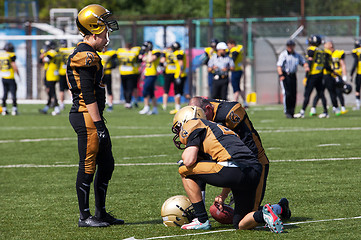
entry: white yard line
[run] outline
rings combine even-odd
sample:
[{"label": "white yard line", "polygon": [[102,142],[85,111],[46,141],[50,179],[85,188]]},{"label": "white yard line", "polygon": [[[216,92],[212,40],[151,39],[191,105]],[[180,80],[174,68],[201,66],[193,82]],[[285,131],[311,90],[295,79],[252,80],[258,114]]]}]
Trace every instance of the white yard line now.
[{"label": "white yard line", "polygon": [[[78,164],[59,164],[47,165],[25,164],[16,164],[12,165],[0,165],[0,168],[42,168],[71,167],[78,167]],[[270,160],[271,163],[294,162],[307,162],[328,161],[339,161],[356,160],[360,160],[361,158],[361,157],[350,157],[348,158],[334,158],[308,159],[278,160]],[[115,164],[115,166],[150,166],[171,165],[175,165],[178,163],[174,162],[165,162],[163,163],[159,162],[157,163],[131,163]],[[169,155],[155,155],[151,156],[145,156],[131,157],[127,157],[121,158],[125,160],[138,159],[143,159],[161,157],[169,157]]]},{"label": "white yard line", "polygon": [[[302,128],[288,129],[279,129],[261,130],[257,132],[261,133],[276,133],[297,132],[302,132],[323,131],[350,131],[361,130],[361,127],[354,127],[350,128],[312,128],[306,129]],[[65,137],[63,138],[49,138],[27,139],[18,139],[0,140],[0,144],[3,143],[15,143],[20,142],[18,143],[33,142],[54,141],[65,141],[76,140],[76,137]],[[147,135],[135,135],[115,136],[111,136],[112,139],[118,139],[139,138],[160,137],[170,137],[174,135],[175,134],[149,134]]]},{"label": "white yard line", "polygon": [[[211,234],[223,232],[235,231],[235,229],[225,229],[223,230],[210,231],[206,232],[193,233],[178,235],[159,236],[155,237],[143,238],[142,240],[162,239],[169,238],[184,237],[202,235]],[[300,222],[288,223],[284,224],[284,226],[296,225],[303,224],[307,224],[324,222],[339,221],[350,220],[361,219],[361,216],[356,216],[358,217],[339,218],[329,219],[325,219],[309,221]],[[122,240],[137,240],[136,238],[132,237],[128,238]],[[263,226],[260,226],[256,228],[263,228]]]}]

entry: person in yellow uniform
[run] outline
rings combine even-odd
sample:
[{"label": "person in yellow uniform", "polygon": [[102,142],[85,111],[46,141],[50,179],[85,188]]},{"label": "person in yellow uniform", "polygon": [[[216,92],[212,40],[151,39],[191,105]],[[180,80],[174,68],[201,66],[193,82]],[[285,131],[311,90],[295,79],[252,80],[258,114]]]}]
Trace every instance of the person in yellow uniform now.
[{"label": "person in yellow uniform", "polygon": [[317,35],[311,35],[308,39],[309,46],[307,50],[307,55],[306,57],[308,64],[310,70],[306,73],[307,75],[307,80],[305,88],[304,97],[302,108],[299,113],[295,114],[293,118],[304,118],[305,109],[306,109],[309,102],[311,93],[312,93],[313,89],[316,89],[318,97],[322,100],[323,109],[323,113],[319,115],[319,118],[329,118],[327,107],[327,103],[324,94],[324,87],[322,82],[323,76],[323,71],[325,67],[324,52],[319,46],[322,42],[321,36]]},{"label": "person in yellow uniform", "polygon": [[[335,49],[334,44],[332,41],[329,47],[332,53],[332,64],[335,75],[336,82],[338,82],[342,81],[342,83],[347,82],[347,73],[345,59],[345,52],[346,51],[342,50]],[[348,112],[348,111],[345,106],[345,102],[343,94],[343,88],[339,87],[336,86],[336,96],[338,99],[340,103],[341,107],[341,114],[344,114]]]},{"label": "person in yellow uniform", "polygon": [[[138,114],[148,114],[146,115],[158,114],[157,105],[157,100],[155,96],[155,85],[157,78],[157,67],[159,64],[160,54],[161,54],[159,50],[153,50],[153,44],[151,41],[147,41],[142,45],[145,49],[145,53],[138,56],[146,64],[145,68],[144,77],[145,75],[143,90],[144,104],[144,108]],[[150,110],[150,101],[152,101],[153,106],[153,110]]]},{"label": "person in yellow uniform", "polygon": [[[204,63],[207,67],[208,66],[208,62],[213,55],[217,53],[216,47],[219,42],[217,39],[212,39],[210,43],[210,46],[205,48],[204,50],[205,58]],[[214,73],[215,72],[208,72],[208,82],[209,92],[209,96],[211,96],[213,83]]]},{"label": "person in yellow uniform", "polygon": [[181,47],[180,43],[175,41],[172,45],[172,50],[176,60],[175,59],[176,70],[174,76],[174,90],[175,98],[174,96],[175,104],[175,109],[171,111],[170,110],[170,114],[175,114],[180,110],[181,106],[181,96],[183,95],[184,91],[184,86],[185,82],[187,79],[186,67],[187,61],[185,51],[180,49]]},{"label": "person in yellow uniform", "polygon": [[[337,100],[336,87],[336,81],[334,71],[332,67],[333,66],[332,61],[332,53],[333,55],[331,48],[333,45],[332,41],[330,39],[326,39],[324,42],[324,53],[325,67],[323,71],[323,83],[324,89],[327,89],[329,93],[333,109],[334,114],[337,116],[341,115],[341,112],[338,106]],[[316,114],[316,106],[319,99],[319,97],[317,94],[314,98],[312,107],[310,112],[310,116],[312,116]],[[325,66],[330,66],[328,67]]]},{"label": "person in yellow uniform", "polygon": [[139,70],[141,59],[140,61],[138,57],[140,53],[140,47],[138,46],[133,47],[132,43],[127,43],[125,48],[118,48],[117,53],[119,64],[119,70],[121,77],[121,82],[124,93],[125,103],[125,108],[130,109],[132,108],[132,96],[134,96],[135,106],[137,106],[137,85],[139,77]]},{"label": "person in yellow uniform", "polygon": [[160,66],[164,67],[164,83],[163,90],[164,88],[163,101],[163,110],[166,110],[167,108],[169,93],[170,87],[172,82],[174,85],[174,75],[176,71],[176,57],[172,49],[172,46],[169,46],[169,47],[165,49],[161,55],[160,62]]},{"label": "person in yellow uniform", "polygon": [[59,70],[59,91],[60,89],[59,96],[59,104],[60,110],[63,110],[64,108],[65,91],[68,91],[68,86],[66,82],[66,68],[67,60],[70,54],[74,51],[75,47],[67,47],[67,40],[61,40],[60,42],[60,46],[61,46],[58,51],[60,63]]},{"label": "person in yellow uniform", "polygon": [[117,65],[117,58],[116,51],[114,50],[109,50],[107,46],[103,49],[103,51],[98,53],[102,60],[102,63],[104,67],[104,71],[103,82],[106,86],[108,97],[107,105],[108,105],[107,111],[110,112],[113,110],[113,104],[112,83],[112,69],[114,69]]},{"label": "person in yellow uniform", "polygon": [[15,48],[11,42],[6,43],[4,48],[5,52],[0,52],[0,65],[4,94],[2,100],[2,115],[7,115],[9,114],[7,110],[6,103],[9,91],[12,96],[13,105],[11,115],[18,115],[17,102],[17,98],[16,94],[17,86],[15,79],[15,74],[19,75],[18,67],[15,62],[16,61]]},{"label": "person in yellow uniform", "polygon": [[355,84],[355,91],[356,105],[355,110],[360,110],[360,99],[361,79],[361,40],[359,39],[355,41],[355,47],[352,51],[352,55],[354,59],[354,62],[351,71],[351,81],[352,83],[353,76],[356,71]]},{"label": "person in yellow uniform", "polygon": [[240,85],[240,81],[243,74],[243,45],[237,44],[236,41],[231,39],[227,41],[227,45],[229,49],[229,56],[233,59],[235,66],[234,70],[232,71],[231,78],[231,82],[233,90],[234,96],[234,101],[238,101],[240,95],[243,100],[243,106],[248,109],[248,104],[246,98],[246,92],[245,90],[241,90]]},{"label": "person in yellow uniform", "polygon": [[53,41],[46,41],[45,46],[45,50],[41,53],[40,58],[40,63],[44,64],[45,73],[45,77],[44,82],[45,82],[46,90],[48,94],[48,101],[44,108],[39,110],[40,113],[47,114],[49,108],[54,107],[54,112],[53,110],[52,115],[56,115],[60,114],[60,106],[59,108],[56,92],[56,84],[59,80],[59,58],[58,53],[56,50],[56,43]]}]

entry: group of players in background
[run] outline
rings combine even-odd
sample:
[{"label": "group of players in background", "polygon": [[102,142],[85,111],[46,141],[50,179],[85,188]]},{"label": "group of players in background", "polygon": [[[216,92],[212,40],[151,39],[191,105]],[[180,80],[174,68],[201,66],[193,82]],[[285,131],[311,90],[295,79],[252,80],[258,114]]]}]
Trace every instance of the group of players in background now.
[{"label": "group of players in background", "polygon": [[[142,46],[134,46],[129,43],[123,48],[115,50],[105,48],[103,52],[98,53],[102,59],[104,67],[104,76],[103,81],[106,86],[107,92],[107,111],[113,111],[112,75],[113,69],[119,67],[119,72],[125,104],[125,108],[130,109],[133,107],[138,107],[138,97],[139,79],[144,80],[143,88],[144,108],[138,113],[150,115],[158,113],[157,100],[155,96],[155,85],[158,75],[162,74],[164,77],[162,104],[162,109],[167,111],[170,89],[172,85],[174,88],[174,95],[175,109],[170,110],[170,114],[175,114],[181,107],[181,98],[184,93],[185,82],[187,81],[187,60],[186,55],[179,42],[174,42],[163,50],[153,49],[153,43],[150,41],[145,41]],[[43,114],[47,114],[53,108],[52,115],[58,115],[64,108],[64,103],[65,95],[68,89],[66,81],[66,67],[68,56],[74,51],[75,47],[69,47],[67,40],[60,40],[59,42],[53,41],[46,41],[40,52],[39,63],[44,71],[44,83],[48,99],[46,105],[38,111]],[[14,48],[12,44],[8,43],[12,48],[6,47],[5,52],[1,54],[2,63],[1,67],[3,75],[4,93],[2,114],[5,115],[9,114],[6,107],[6,103],[8,92],[11,92],[13,101],[14,101],[12,114],[17,116],[16,93],[16,82],[14,77],[14,73],[19,73],[15,64],[16,57]],[[243,71],[243,45],[237,45],[233,40],[227,41],[228,49],[222,49],[226,54],[225,58],[230,58],[234,67],[225,70],[227,78],[227,87],[228,85],[228,71],[232,70],[232,77],[231,81],[234,92],[236,102],[241,95],[244,101],[244,106],[248,107],[245,96],[245,92],[240,90],[240,81]],[[212,57],[217,58],[217,46],[219,43],[216,39],[212,39],[210,47],[205,48],[203,62],[207,66]],[[217,74],[216,66],[213,68],[208,68],[209,74],[209,96],[217,98],[226,99],[226,97],[218,97],[212,93],[212,86],[215,81]],[[59,100],[57,93],[57,83],[59,83]],[[6,78],[5,74],[6,72],[10,72]],[[227,92],[221,96],[227,96]],[[188,94],[184,97],[189,98]],[[215,87],[216,90],[221,88]]]},{"label": "group of players in background", "polygon": [[[306,108],[310,100],[311,93],[315,88],[317,93],[312,102],[312,106],[309,115],[314,117],[316,114],[316,108],[317,102],[321,99],[323,108],[323,112],[319,114],[319,118],[328,118],[329,116],[327,106],[327,101],[324,93],[327,88],[330,95],[333,113],[337,116],[348,112],[345,106],[344,93],[349,94],[352,90],[352,86],[347,81],[347,75],[345,61],[345,50],[336,50],[332,40],[327,38],[323,39],[318,35],[313,35],[308,38],[308,46],[306,56],[306,76],[304,80],[305,89],[304,94],[304,100],[300,112],[295,114],[290,118],[304,118]],[[352,50],[352,55],[354,59],[354,63],[351,69],[350,80],[352,83],[354,74],[356,71],[355,84],[355,90],[356,102],[355,110],[360,110],[360,96],[361,74],[361,40],[355,40],[355,49]],[[324,44],[324,48],[319,48],[322,43]],[[339,106],[338,101],[339,101],[341,108]]]},{"label": "group of players in background", "polygon": [[[133,46],[129,43],[123,48],[112,50],[105,48],[103,52],[97,52],[102,59],[102,63],[104,67],[104,73],[103,82],[106,86],[108,96],[107,101],[108,106],[107,111],[113,111],[112,74],[114,68],[119,67],[119,71],[125,104],[125,108],[130,109],[133,107],[138,107],[138,88],[139,78],[144,80],[143,90],[142,94],[144,98],[144,107],[138,114],[158,114],[157,101],[155,97],[155,83],[159,74],[164,74],[164,79],[163,110],[167,109],[168,96],[171,84],[173,82],[175,97],[175,109],[169,112],[174,115],[180,108],[181,99],[187,75],[186,68],[186,55],[177,41],[173,43],[163,51],[154,49],[152,41],[145,41],[142,46]],[[45,76],[44,81],[48,95],[48,101],[44,108],[39,110],[42,113],[46,114],[50,108],[54,107],[53,115],[58,115],[64,107],[64,93],[68,87],[66,83],[66,64],[68,57],[74,49],[74,47],[67,47],[67,41],[60,41],[61,46],[58,50],[55,41],[47,41],[44,48],[41,52],[39,63],[44,64]],[[55,90],[55,83],[60,82],[60,99],[59,104]],[[151,103],[153,108],[150,107]]]},{"label": "group of players in background", "polygon": [[[163,110],[167,110],[168,101],[171,84],[173,83],[175,108],[169,112],[174,115],[181,107],[181,97],[184,93],[184,86],[187,79],[187,61],[185,51],[181,49],[179,42],[174,42],[163,50],[153,49],[152,41],[145,41],[142,46],[133,46],[129,43],[123,48],[112,50],[105,48],[103,52],[99,52],[104,66],[104,82],[106,86],[108,96],[107,101],[108,111],[113,111],[112,72],[114,68],[119,67],[119,71],[125,104],[125,108],[138,107],[138,95],[139,79],[144,79],[143,87],[144,107],[138,114],[158,114],[157,101],[155,94],[155,83],[159,74],[163,74],[164,78]],[[352,88],[347,82],[347,76],[344,50],[336,50],[331,39],[323,39],[318,35],[313,35],[308,38],[309,45],[306,55],[306,63],[309,67],[304,82],[305,88],[304,99],[300,113],[292,114],[292,118],[303,118],[313,89],[318,92],[312,102],[310,116],[316,115],[316,106],[319,99],[322,101],[323,111],[318,117],[323,118],[328,118],[327,102],[324,92],[325,88],[329,92],[334,114],[338,115],[347,113],[343,93],[349,93]],[[227,78],[224,85],[228,86],[228,81],[232,84],[235,102],[241,96],[243,100],[243,106],[247,108],[246,94],[240,87],[240,82],[243,72],[243,46],[238,44],[234,40],[230,40],[226,43],[212,39],[209,46],[204,49],[203,64],[208,65],[208,81],[209,97],[213,98],[224,99],[228,96],[228,87],[213,86],[221,82],[221,76]],[[47,104],[39,112],[45,114],[53,107],[52,115],[58,115],[64,108],[64,95],[68,88],[66,81],[66,60],[75,47],[68,47],[67,40],[61,40],[59,49],[55,41],[46,41],[44,47],[40,53],[39,63],[43,65],[45,74],[44,81],[48,98]],[[14,46],[8,42],[0,53],[0,61],[4,93],[2,101],[2,115],[10,114],[6,106],[7,94],[11,93],[13,101],[12,115],[18,115],[15,74],[20,74],[15,63],[16,58]],[[352,55],[354,59],[354,63],[351,69],[351,83],[355,72],[355,92],[356,100],[354,109],[360,110],[361,64],[361,40],[356,40]],[[212,65],[221,57],[222,59],[229,58],[229,68],[219,69]],[[59,103],[56,92],[56,85],[59,81]],[[319,47],[324,42],[324,49]],[[232,74],[228,80],[228,73]],[[225,72],[222,76],[219,72]]]}]

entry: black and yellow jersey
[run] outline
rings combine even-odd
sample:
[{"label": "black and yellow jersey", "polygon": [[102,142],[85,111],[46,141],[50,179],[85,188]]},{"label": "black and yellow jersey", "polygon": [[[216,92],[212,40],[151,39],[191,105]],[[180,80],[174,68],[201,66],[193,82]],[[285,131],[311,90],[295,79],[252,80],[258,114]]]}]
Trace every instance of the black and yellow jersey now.
[{"label": "black and yellow jersey", "polygon": [[[324,65],[324,51],[321,49],[315,46],[309,46],[307,49],[307,53],[306,58],[308,61],[310,66],[310,70],[308,75],[316,75],[322,73],[323,73]],[[309,60],[309,58],[312,58],[312,61]]]},{"label": "black and yellow jersey", "polygon": [[144,76],[157,76],[157,66],[159,65],[160,55],[160,51],[158,50],[152,50],[152,55],[154,55],[156,56],[156,60],[152,61],[149,60],[147,55],[146,65],[145,69]]},{"label": "black and yellow jersey", "polygon": [[165,57],[165,62],[164,67],[165,65],[164,73],[167,74],[175,74],[176,70],[176,55],[171,50],[165,49],[162,54],[163,57]]},{"label": "black and yellow jersey", "polygon": [[345,54],[344,50],[334,50],[332,54],[332,64],[334,72],[340,76],[342,76],[343,75],[341,66],[340,61],[342,60],[340,59],[345,60]]},{"label": "black and yellow jersey", "polygon": [[[173,52],[176,57],[176,61],[175,62],[176,67],[175,76],[174,74],[175,79],[180,78],[186,77],[187,76],[186,69],[187,62],[186,55],[184,51],[185,50],[177,50]],[[183,65],[182,67],[180,66],[179,61],[183,61]]]},{"label": "black and yellow jersey", "polygon": [[220,162],[233,161],[237,166],[246,167],[259,164],[256,155],[241,141],[236,133],[229,129],[219,124],[203,119],[192,119],[183,124],[182,128],[179,135],[180,140],[186,147],[195,146],[199,146],[198,157],[198,162],[191,167],[181,166],[179,168],[179,173],[183,176],[187,176],[193,174],[210,174],[219,172],[224,166],[216,163]]},{"label": "black and yellow jersey", "polygon": [[221,124],[237,133],[242,142],[258,156],[259,161],[262,165],[269,164],[268,158],[265,155],[265,151],[262,145],[261,139],[258,133],[249,118],[247,113],[240,103],[236,102],[231,102],[219,100],[209,99],[210,103],[214,106],[214,113],[212,121]]},{"label": "black and yellow jersey", "polygon": [[236,45],[236,46],[231,48],[229,51],[229,56],[233,59],[235,66],[234,71],[242,71],[243,69],[243,45]]},{"label": "black and yellow jersey", "polygon": [[15,75],[15,74],[14,70],[12,66],[12,62],[15,62],[16,58],[16,56],[14,52],[10,52],[2,51],[0,53],[0,66],[1,72],[0,76],[4,79],[14,79]]},{"label": "black and yellow jersey", "polygon": [[79,42],[74,52],[69,57],[67,64],[67,81],[70,91],[72,92],[73,104],[70,112],[88,112],[86,105],[97,102],[100,114],[102,114],[105,107],[105,87],[102,81],[103,73],[103,68],[100,57],[94,49],[89,45],[83,42]]},{"label": "black and yellow jersey", "polygon": [[[327,64],[332,69],[333,64],[332,63],[332,51],[328,49],[324,49],[324,57],[325,65]],[[325,75],[329,75],[333,73],[332,72],[330,69],[328,69],[325,67],[323,71],[324,76]]]},{"label": "black and yellow jersey", "polygon": [[46,78],[46,81],[58,81],[59,79],[59,56],[57,51],[53,49],[51,49],[47,51],[44,56],[44,59],[48,59],[45,61],[44,68],[46,72],[45,74]]},{"label": "black and yellow jersey", "polygon": [[104,70],[104,75],[110,75],[113,68],[115,68],[117,64],[116,63],[117,59],[117,55],[115,50],[108,50],[104,52],[98,52],[98,54],[101,58],[101,60]]},{"label": "black and yellow jersey", "polygon": [[139,74],[140,61],[138,58],[140,51],[140,47],[134,47],[130,49],[122,48],[117,49],[117,54],[119,62],[119,71],[121,75],[128,75]]},{"label": "black and yellow jersey", "polygon": [[66,74],[67,61],[69,56],[74,50],[76,48],[72,47],[70,48],[59,48],[58,52],[59,60],[59,75],[61,76],[65,76]]},{"label": "black and yellow jersey", "polygon": [[213,55],[214,54],[216,54],[216,51],[211,47],[206,47],[204,50],[205,57],[204,64],[207,65],[209,60]]},{"label": "black and yellow jersey", "polygon": [[357,48],[352,50],[352,56],[353,56],[355,61],[354,62],[354,66],[353,66],[351,71],[351,75],[353,75],[355,69],[356,69],[356,73],[357,75],[361,75],[361,47]]}]

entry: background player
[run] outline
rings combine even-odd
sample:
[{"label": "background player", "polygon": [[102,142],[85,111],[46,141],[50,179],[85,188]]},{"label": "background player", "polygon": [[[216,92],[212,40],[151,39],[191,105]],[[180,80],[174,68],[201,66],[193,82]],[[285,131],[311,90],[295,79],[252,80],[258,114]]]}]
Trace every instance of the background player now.
[{"label": "background player", "polygon": [[294,115],[295,118],[304,118],[304,114],[310,99],[310,96],[314,88],[316,89],[318,97],[322,100],[323,109],[323,113],[318,116],[321,118],[325,118],[329,117],[328,113],[326,100],[324,94],[324,89],[322,81],[323,77],[323,70],[325,65],[324,58],[324,54],[323,50],[318,47],[322,42],[322,38],[318,35],[311,35],[308,40],[309,46],[307,50],[307,54],[306,59],[307,59],[310,71],[306,73],[307,77],[307,80],[304,95],[304,99],[303,103],[302,108],[299,113]]},{"label": "background player", "polygon": [[[216,47],[219,42],[217,39],[212,39],[210,43],[210,46],[204,49],[205,58],[204,60],[204,64],[208,66],[208,62],[213,55],[216,54]],[[208,79],[209,93],[209,97],[211,97],[212,91],[213,82],[214,72],[208,72]]]},{"label": "background player", "polygon": [[186,66],[187,63],[185,51],[180,49],[181,47],[180,43],[176,42],[174,42],[171,47],[172,47],[173,54],[175,55],[175,62],[176,70],[174,76],[174,91],[175,109],[171,111],[170,110],[170,114],[174,114],[181,109],[181,96],[183,95],[184,91],[184,85],[187,79]]},{"label": "background player", "polygon": [[46,89],[48,96],[48,101],[44,108],[39,110],[40,113],[47,114],[48,109],[54,106],[54,110],[51,115],[56,115],[60,114],[60,109],[58,103],[56,92],[56,84],[59,80],[59,58],[58,53],[56,50],[56,43],[53,41],[47,41],[45,44],[45,50],[41,53],[40,58],[40,63],[44,64],[45,74],[44,82],[45,82]]},{"label": "background player", "polygon": [[107,111],[111,112],[112,110],[113,112],[113,104],[112,83],[112,69],[116,68],[117,64],[118,66],[116,51],[114,50],[108,50],[108,49],[107,45],[102,51],[98,53],[102,60],[102,64],[104,68],[104,71],[103,82],[106,86],[108,98],[107,102],[108,106]]},{"label": "background player", "polygon": [[227,40],[227,45],[229,49],[229,55],[233,60],[235,65],[234,69],[231,74],[231,82],[233,90],[234,96],[234,101],[238,102],[239,96],[241,96],[243,101],[243,106],[248,109],[248,104],[246,98],[246,91],[240,89],[240,84],[241,78],[243,74],[243,45],[237,44],[239,45],[237,45],[235,40]]},{"label": "background player", "polygon": [[59,96],[59,104],[60,110],[63,110],[64,108],[65,91],[68,90],[68,86],[66,82],[66,71],[67,61],[70,54],[71,53],[72,53],[75,48],[73,47],[68,48],[67,45],[67,40],[61,40],[60,42],[60,46],[61,46],[58,51],[59,58],[60,62],[59,71],[59,91],[60,89]]},{"label": "background player", "polygon": [[355,110],[360,110],[360,99],[361,79],[361,40],[359,39],[355,41],[355,49],[352,50],[352,55],[354,59],[354,62],[351,71],[351,81],[352,83],[353,76],[356,71],[355,84],[355,96],[356,100],[355,101],[356,105]]},{"label": "background player", "polygon": [[6,103],[9,91],[12,97],[13,105],[11,113],[13,115],[18,115],[17,102],[17,97],[16,93],[17,89],[17,85],[15,79],[15,74],[20,77],[19,73],[18,68],[15,62],[16,61],[16,57],[14,45],[9,42],[4,45],[5,52],[1,51],[0,54],[0,65],[4,94],[2,100],[2,115],[8,115],[9,113],[7,110]]},{"label": "background player", "polygon": [[120,48],[117,50],[117,54],[120,66],[119,65],[119,70],[121,77],[121,82],[124,93],[125,103],[125,108],[129,109],[133,108],[131,103],[133,94],[136,108],[137,106],[137,97],[138,99],[137,90],[137,85],[139,77],[139,65],[141,61],[138,57],[140,53],[140,47],[133,47],[131,43],[127,43],[125,48]]},{"label": "background player", "polygon": [[[159,63],[160,51],[156,50],[153,50],[153,43],[150,41],[146,41],[143,45],[145,48],[145,53],[138,56],[146,64],[145,68],[144,77],[145,75],[143,90],[144,104],[144,108],[138,114],[148,114],[146,115],[158,114],[157,104],[157,100],[155,96],[155,85],[157,78],[157,67]],[[152,101],[153,106],[153,110],[150,110],[150,101]]]},{"label": "background player", "polygon": [[160,66],[164,68],[164,84],[163,88],[164,90],[163,99],[163,103],[162,107],[165,111],[167,108],[169,92],[171,84],[172,82],[174,85],[174,75],[176,71],[176,56],[175,56],[171,46],[170,46],[164,50],[161,55],[160,60]]}]

